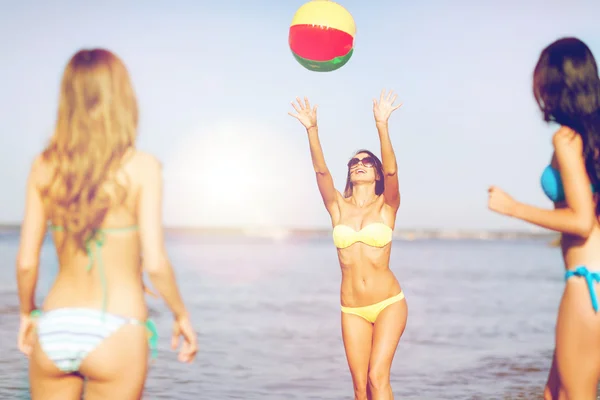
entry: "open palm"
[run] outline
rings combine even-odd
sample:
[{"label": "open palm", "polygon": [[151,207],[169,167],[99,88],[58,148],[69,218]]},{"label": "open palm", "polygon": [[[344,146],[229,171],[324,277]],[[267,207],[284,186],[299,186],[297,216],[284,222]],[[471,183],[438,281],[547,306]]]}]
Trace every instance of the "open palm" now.
[{"label": "open palm", "polygon": [[385,89],[383,89],[380,95],[379,103],[376,99],[373,99],[373,109],[374,115],[376,122],[387,122],[392,112],[396,110],[401,107],[403,103],[393,106],[398,96],[391,91],[386,95]]},{"label": "open palm", "polygon": [[288,112],[289,115],[299,120],[306,129],[316,126],[317,122],[317,108],[316,104],[312,110],[308,100],[306,96],[304,99],[304,105],[298,96],[296,100],[298,104],[297,106],[294,102],[291,103],[296,112],[296,114]]}]

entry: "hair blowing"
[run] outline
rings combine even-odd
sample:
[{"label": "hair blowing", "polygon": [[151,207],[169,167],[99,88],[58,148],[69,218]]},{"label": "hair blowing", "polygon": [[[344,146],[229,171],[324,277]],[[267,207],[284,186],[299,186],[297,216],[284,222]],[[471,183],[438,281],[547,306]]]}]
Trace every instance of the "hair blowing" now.
[{"label": "hair blowing", "polygon": [[[126,67],[116,55],[105,49],[80,50],[70,60],[65,68],[60,87],[59,104],[55,129],[49,144],[42,153],[43,159],[53,170],[55,176],[42,191],[49,217],[54,223],[62,225],[80,248],[85,249],[86,241],[94,236],[95,232],[101,225],[111,205],[124,202],[127,190],[115,180],[114,175],[126,151],[135,145],[138,122],[138,109],[135,95]],[[111,183],[111,192],[107,192],[106,183]]]},{"label": "hair blowing", "polygon": [[[586,44],[577,38],[567,37],[558,40],[552,43],[543,50],[534,71],[533,90],[536,100],[547,122],[554,122],[572,129],[582,137],[586,169],[591,182],[595,186],[600,184],[600,80],[596,61],[591,51]],[[596,215],[600,214],[600,201],[596,206]]]}]

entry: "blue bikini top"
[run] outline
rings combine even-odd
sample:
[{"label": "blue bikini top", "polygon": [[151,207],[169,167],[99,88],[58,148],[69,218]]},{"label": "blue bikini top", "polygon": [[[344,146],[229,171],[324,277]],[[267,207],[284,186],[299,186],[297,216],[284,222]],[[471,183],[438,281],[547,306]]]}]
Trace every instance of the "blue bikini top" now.
[{"label": "blue bikini top", "polygon": [[[564,189],[561,177],[559,171],[554,168],[549,164],[544,170],[541,176],[541,186],[544,192],[549,199],[555,203],[561,202],[565,200],[565,196]],[[592,192],[595,193],[598,189],[591,185]]]}]

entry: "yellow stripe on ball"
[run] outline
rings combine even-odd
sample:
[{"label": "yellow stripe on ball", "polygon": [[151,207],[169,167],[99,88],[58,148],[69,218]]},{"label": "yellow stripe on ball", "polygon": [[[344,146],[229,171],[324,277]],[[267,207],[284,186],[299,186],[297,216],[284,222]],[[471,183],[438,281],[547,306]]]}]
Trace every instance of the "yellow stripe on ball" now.
[{"label": "yellow stripe on ball", "polygon": [[351,14],[342,6],[330,0],[312,0],[299,8],[293,18],[291,26],[298,25],[318,25],[337,29],[347,33],[354,37],[356,32],[356,28],[354,20]]}]

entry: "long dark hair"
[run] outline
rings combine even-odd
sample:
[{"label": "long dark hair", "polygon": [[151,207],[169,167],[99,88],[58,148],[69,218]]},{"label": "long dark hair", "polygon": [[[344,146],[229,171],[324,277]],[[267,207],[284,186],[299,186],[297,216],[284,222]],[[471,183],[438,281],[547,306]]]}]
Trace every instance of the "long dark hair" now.
[{"label": "long dark hair", "polygon": [[[381,195],[384,191],[383,169],[382,164],[380,160],[376,155],[369,151],[364,149],[356,151],[353,157],[361,153],[365,153],[372,157],[375,161],[374,166],[376,173],[376,178],[375,191],[376,195]],[[344,191],[344,198],[352,197],[353,189],[353,185],[350,178],[350,168],[348,168],[346,184]]]},{"label": "long dark hair", "polygon": [[[591,51],[586,44],[577,38],[567,37],[555,41],[543,50],[534,71],[533,84],[533,90],[535,98],[543,114],[545,122],[554,122],[572,129],[581,136],[584,147],[584,156],[587,173],[594,187],[600,184],[600,82],[597,63]],[[596,207],[596,215],[600,214],[600,201]]]}]

